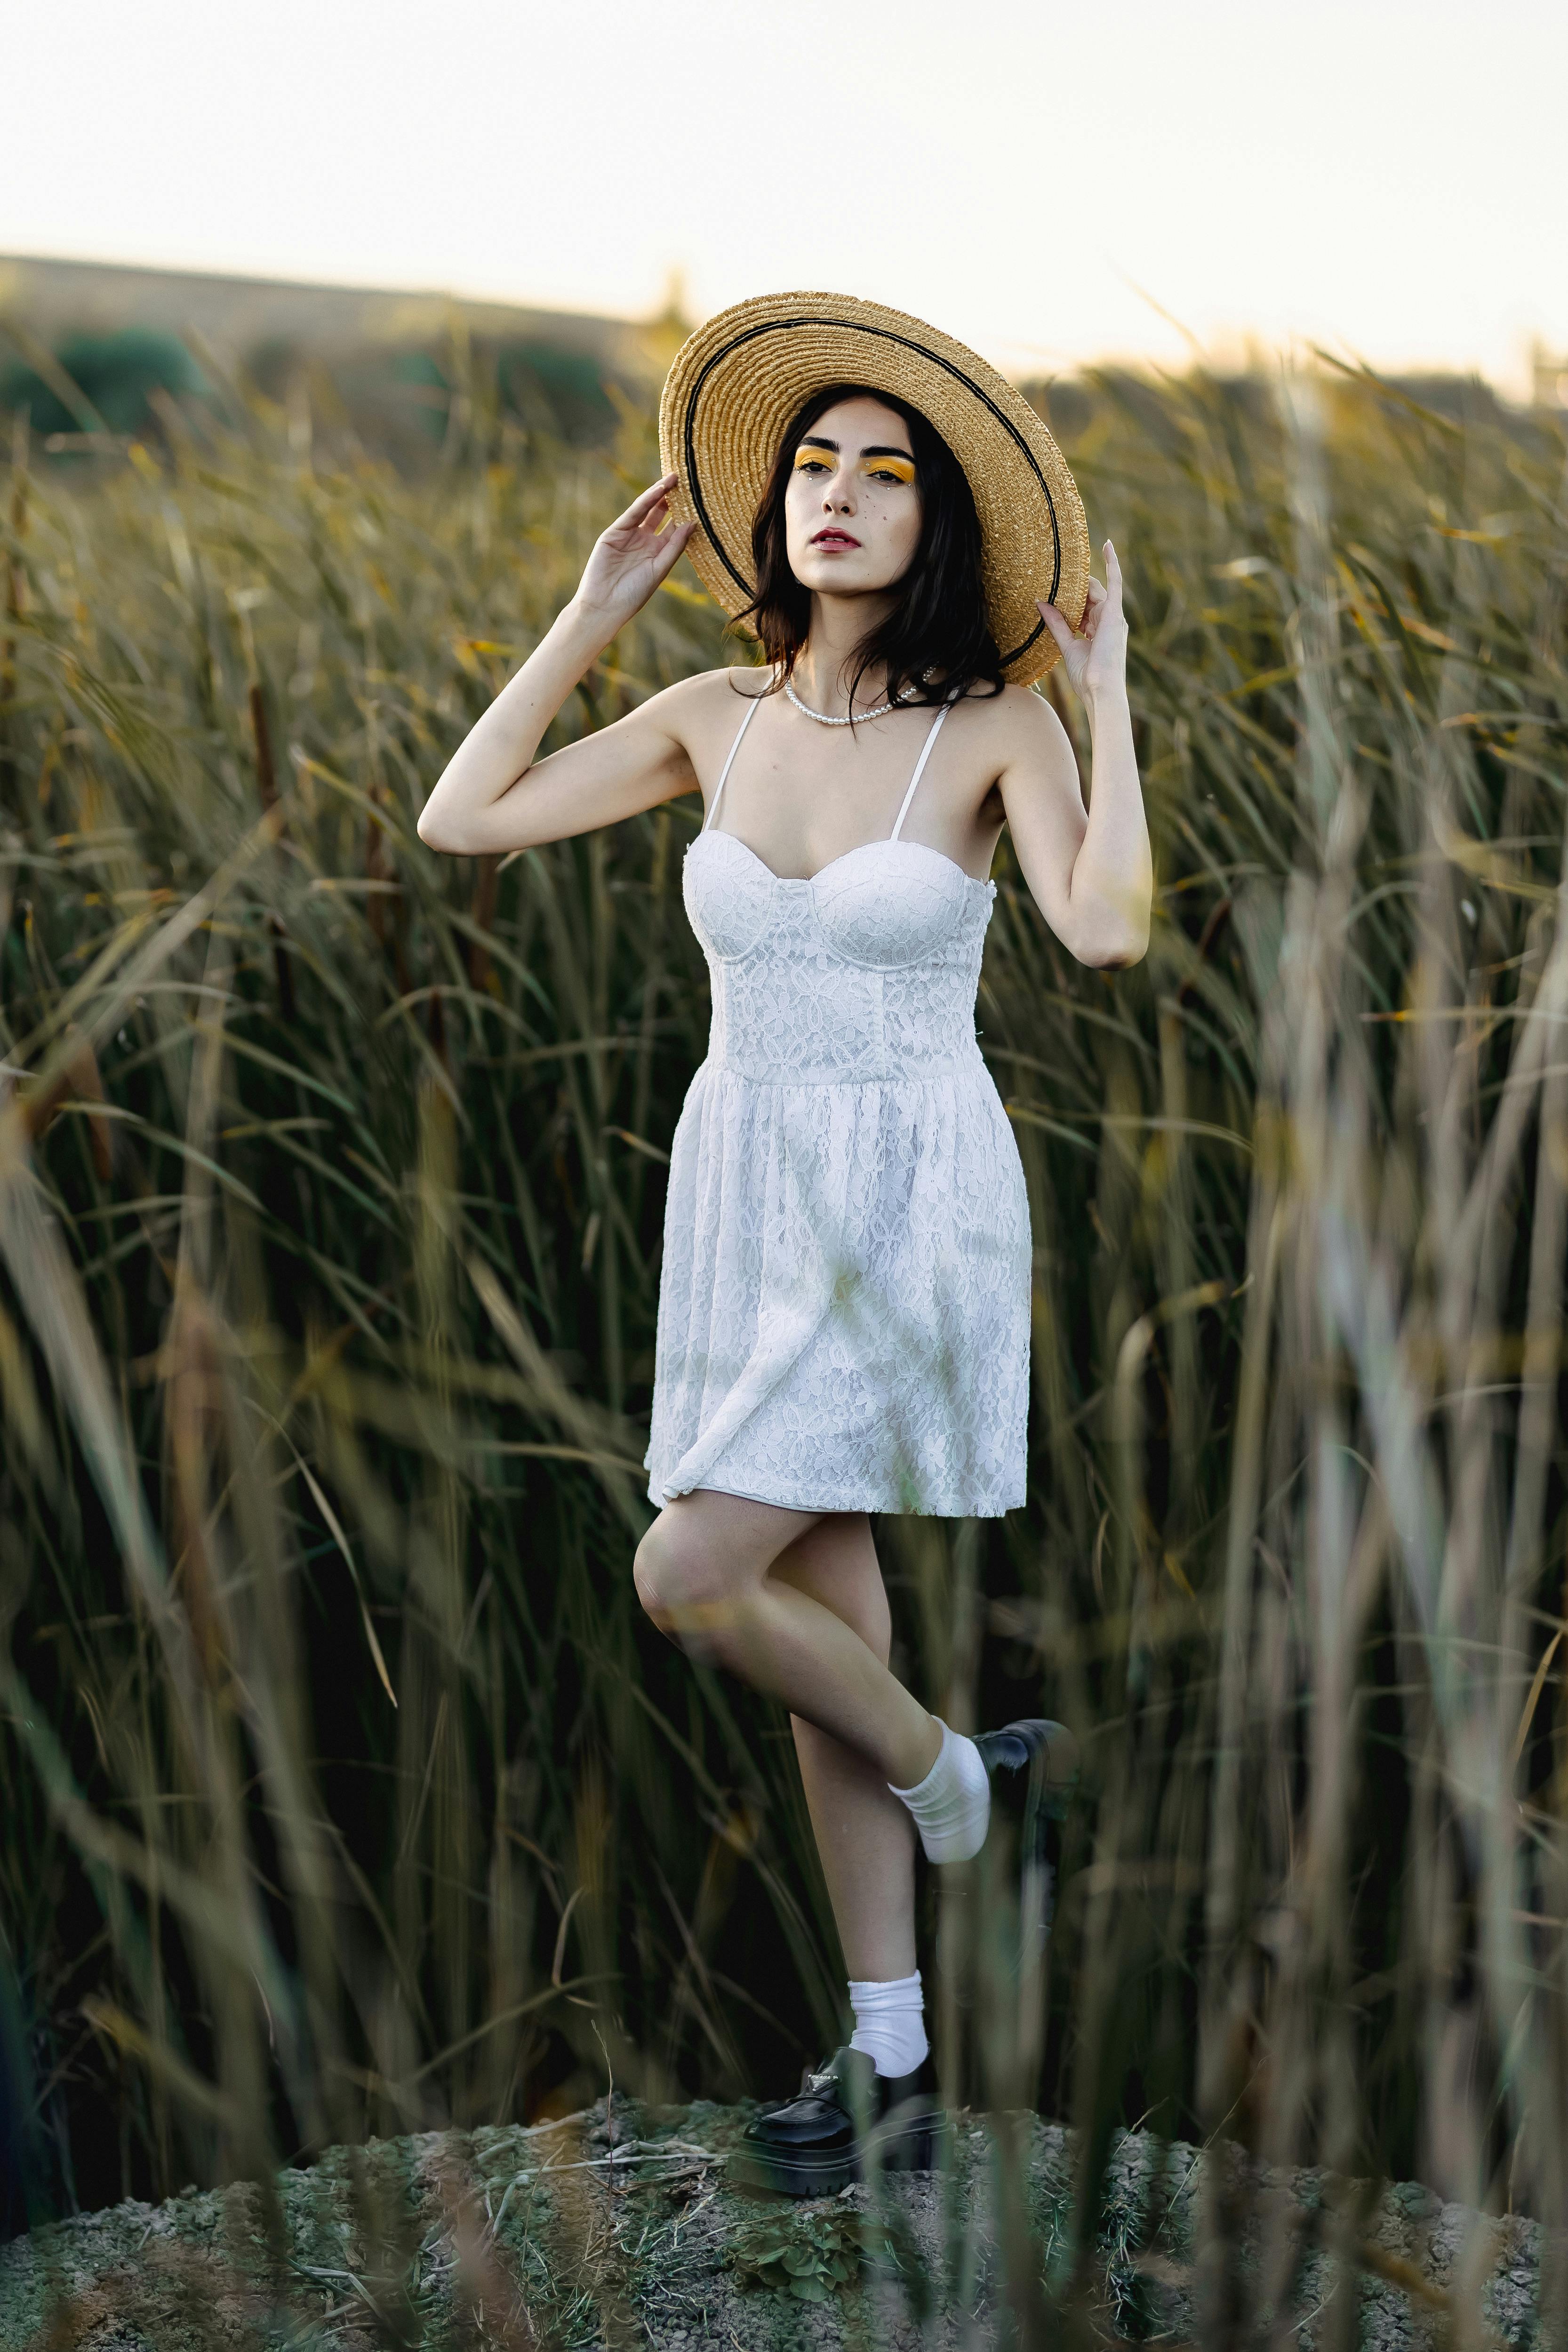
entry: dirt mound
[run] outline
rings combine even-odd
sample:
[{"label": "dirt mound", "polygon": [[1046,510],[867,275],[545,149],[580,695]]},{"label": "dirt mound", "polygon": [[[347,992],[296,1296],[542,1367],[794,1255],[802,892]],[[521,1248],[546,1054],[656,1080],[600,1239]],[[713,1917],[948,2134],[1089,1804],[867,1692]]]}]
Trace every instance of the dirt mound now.
[{"label": "dirt mound", "polygon": [[[272,2196],[249,2184],[82,2217],[0,2250],[0,2346],[4,2352],[213,2352],[216,2347],[684,2347],[874,2345],[897,2352],[1042,2340],[1049,2295],[1067,2292],[1072,2268],[1073,2151],[1068,2133],[1032,2117],[952,2117],[942,2169],[801,2204],[742,2197],[725,2180],[746,2108],[640,2108],[621,2097],[555,2124],[434,2135],[331,2151],[315,2167],[280,2175]],[[1528,2221],[1485,2220],[1408,2185],[1376,2193],[1317,2173],[1271,2177],[1234,2153],[1218,2165],[1188,2147],[1128,2134],[1112,2153],[1105,2222],[1079,2290],[1100,2341],[1190,2341],[1203,2333],[1198,2313],[1240,2292],[1255,2311],[1270,2277],[1306,2347],[1331,2338],[1337,2280],[1359,2298],[1359,2342],[1373,2352],[1432,2343],[1451,2330],[1456,2303],[1482,2314],[1492,2342],[1533,2347],[1541,2232]],[[1197,2252],[1205,2215],[1227,2214],[1232,2252]]]}]

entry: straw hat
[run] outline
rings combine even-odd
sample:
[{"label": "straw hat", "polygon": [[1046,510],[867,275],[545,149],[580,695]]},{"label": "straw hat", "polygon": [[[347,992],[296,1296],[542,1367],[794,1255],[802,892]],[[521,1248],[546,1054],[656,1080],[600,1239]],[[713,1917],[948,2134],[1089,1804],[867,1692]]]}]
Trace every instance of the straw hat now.
[{"label": "straw hat", "polygon": [[662,466],[679,477],[671,505],[675,520],[697,521],[687,551],[701,581],[731,615],[752,602],[752,521],[788,420],[816,391],[838,382],[897,395],[921,412],[947,443],[967,476],[981,525],[988,617],[1010,682],[1026,686],[1056,663],[1059,652],[1035,605],[1037,598],[1054,602],[1075,626],[1082,620],[1089,573],[1089,540],[1082,504],[1067,465],[1044,423],[1017,391],[968,348],[910,315],[850,296],[805,292],[757,297],[714,316],[689,337],[672,362],[660,402]]}]

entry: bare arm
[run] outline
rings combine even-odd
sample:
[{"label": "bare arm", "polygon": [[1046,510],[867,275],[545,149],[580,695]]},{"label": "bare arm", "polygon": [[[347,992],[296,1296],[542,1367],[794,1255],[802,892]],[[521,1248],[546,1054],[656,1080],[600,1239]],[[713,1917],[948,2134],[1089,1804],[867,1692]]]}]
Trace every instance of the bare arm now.
[{"label": "bare arm", "polygon": [[666,690],[621,720],[536,762],[533,756],[552,719],[622,625],[645,604],[677,562],[693,525],[664,528],[673,475],[645,491],[597,541],[574,598],[458,747],[433,790],[417,822],[418,835],[433,849],[466,855],[509,851],[597,829],[696,786],[680,719],[693,681]]},{"label": "bare arm", "polygon": [[1140,961],[1148,947],[1153,884],[1152,855],[1134,750],[1125,677],[1126,625],[1122,613],[1121,572],[1113,547],[1106,541],[1107,587],[1091,581],[1083,634],[1077,636],[1055,606],[1039,608],[1063,652],[1068,676],[1088,711],[1092,748],[1090,805],[1085,812],[1070,743],[1054,710],[1037,698],[1020,735],[1018,752],[998,780],[1016,854],[1030,891],[1068,950],[1087,965],[1122,966]]}]

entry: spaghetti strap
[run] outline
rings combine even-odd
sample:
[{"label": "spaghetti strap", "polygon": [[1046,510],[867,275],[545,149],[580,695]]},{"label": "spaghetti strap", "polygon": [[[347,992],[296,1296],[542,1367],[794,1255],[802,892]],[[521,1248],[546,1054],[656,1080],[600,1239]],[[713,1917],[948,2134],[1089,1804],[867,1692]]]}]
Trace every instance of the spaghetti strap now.
[{"label": "spaghetti strap", "polygon": [[722,768],[713,799],[700,830],[706,831],[711,827],[715,820],[727,779],[742,740],[757,707],[764,696],[760,694],[748,699],[747,707]]},{"label": "spaghetti strap", "polygon": [[953,704],[951,699],[942,704],[929,731],[889,839],[894,841],[900,838],[902,825],[924,769],[942,724]]}]

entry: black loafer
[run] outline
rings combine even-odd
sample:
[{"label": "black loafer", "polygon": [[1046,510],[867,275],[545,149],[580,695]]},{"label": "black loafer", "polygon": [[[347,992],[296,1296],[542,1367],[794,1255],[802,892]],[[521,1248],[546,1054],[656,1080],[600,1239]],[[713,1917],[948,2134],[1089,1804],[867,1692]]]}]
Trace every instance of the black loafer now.
[{"label": "black loafer", "polygon": [[990,1775],[994,1794],[1021,1816],[1037,1843],[1046,1822],[1063,1818],[1071,1801],[1079,1775],[1079,1748],[1077,1738],[1064,1725],[1046,1719],[1019,1719],[999,1729],[977,1735],[974,1742]]},{"label": "black loafer", "polygon": [[1015,1822],[1020,1870],[1021,1922],[1026,1951],[1040,1952],[1052,1926],[1062,1857],[1062,1824],[1076,1791],[1079,1775],[1079,1745],[1067,1727],[1044,1718],[1017,1720],[995,1731],[978,1735],[975,1741],[991,1778],[994,1808],[999,1805]]},{"label": "black loafer", "polygon": [[834,2194],[871,2170],[923,2170],[931,2168],[939,2109],[931,2059],[910,2074],[894,2079],[878,2074],[869,2055],[844,2045],[816,2069],[806,2069],[798,2095],[759,2114],[742,2136],[738,2184],[802,2198]]}]

